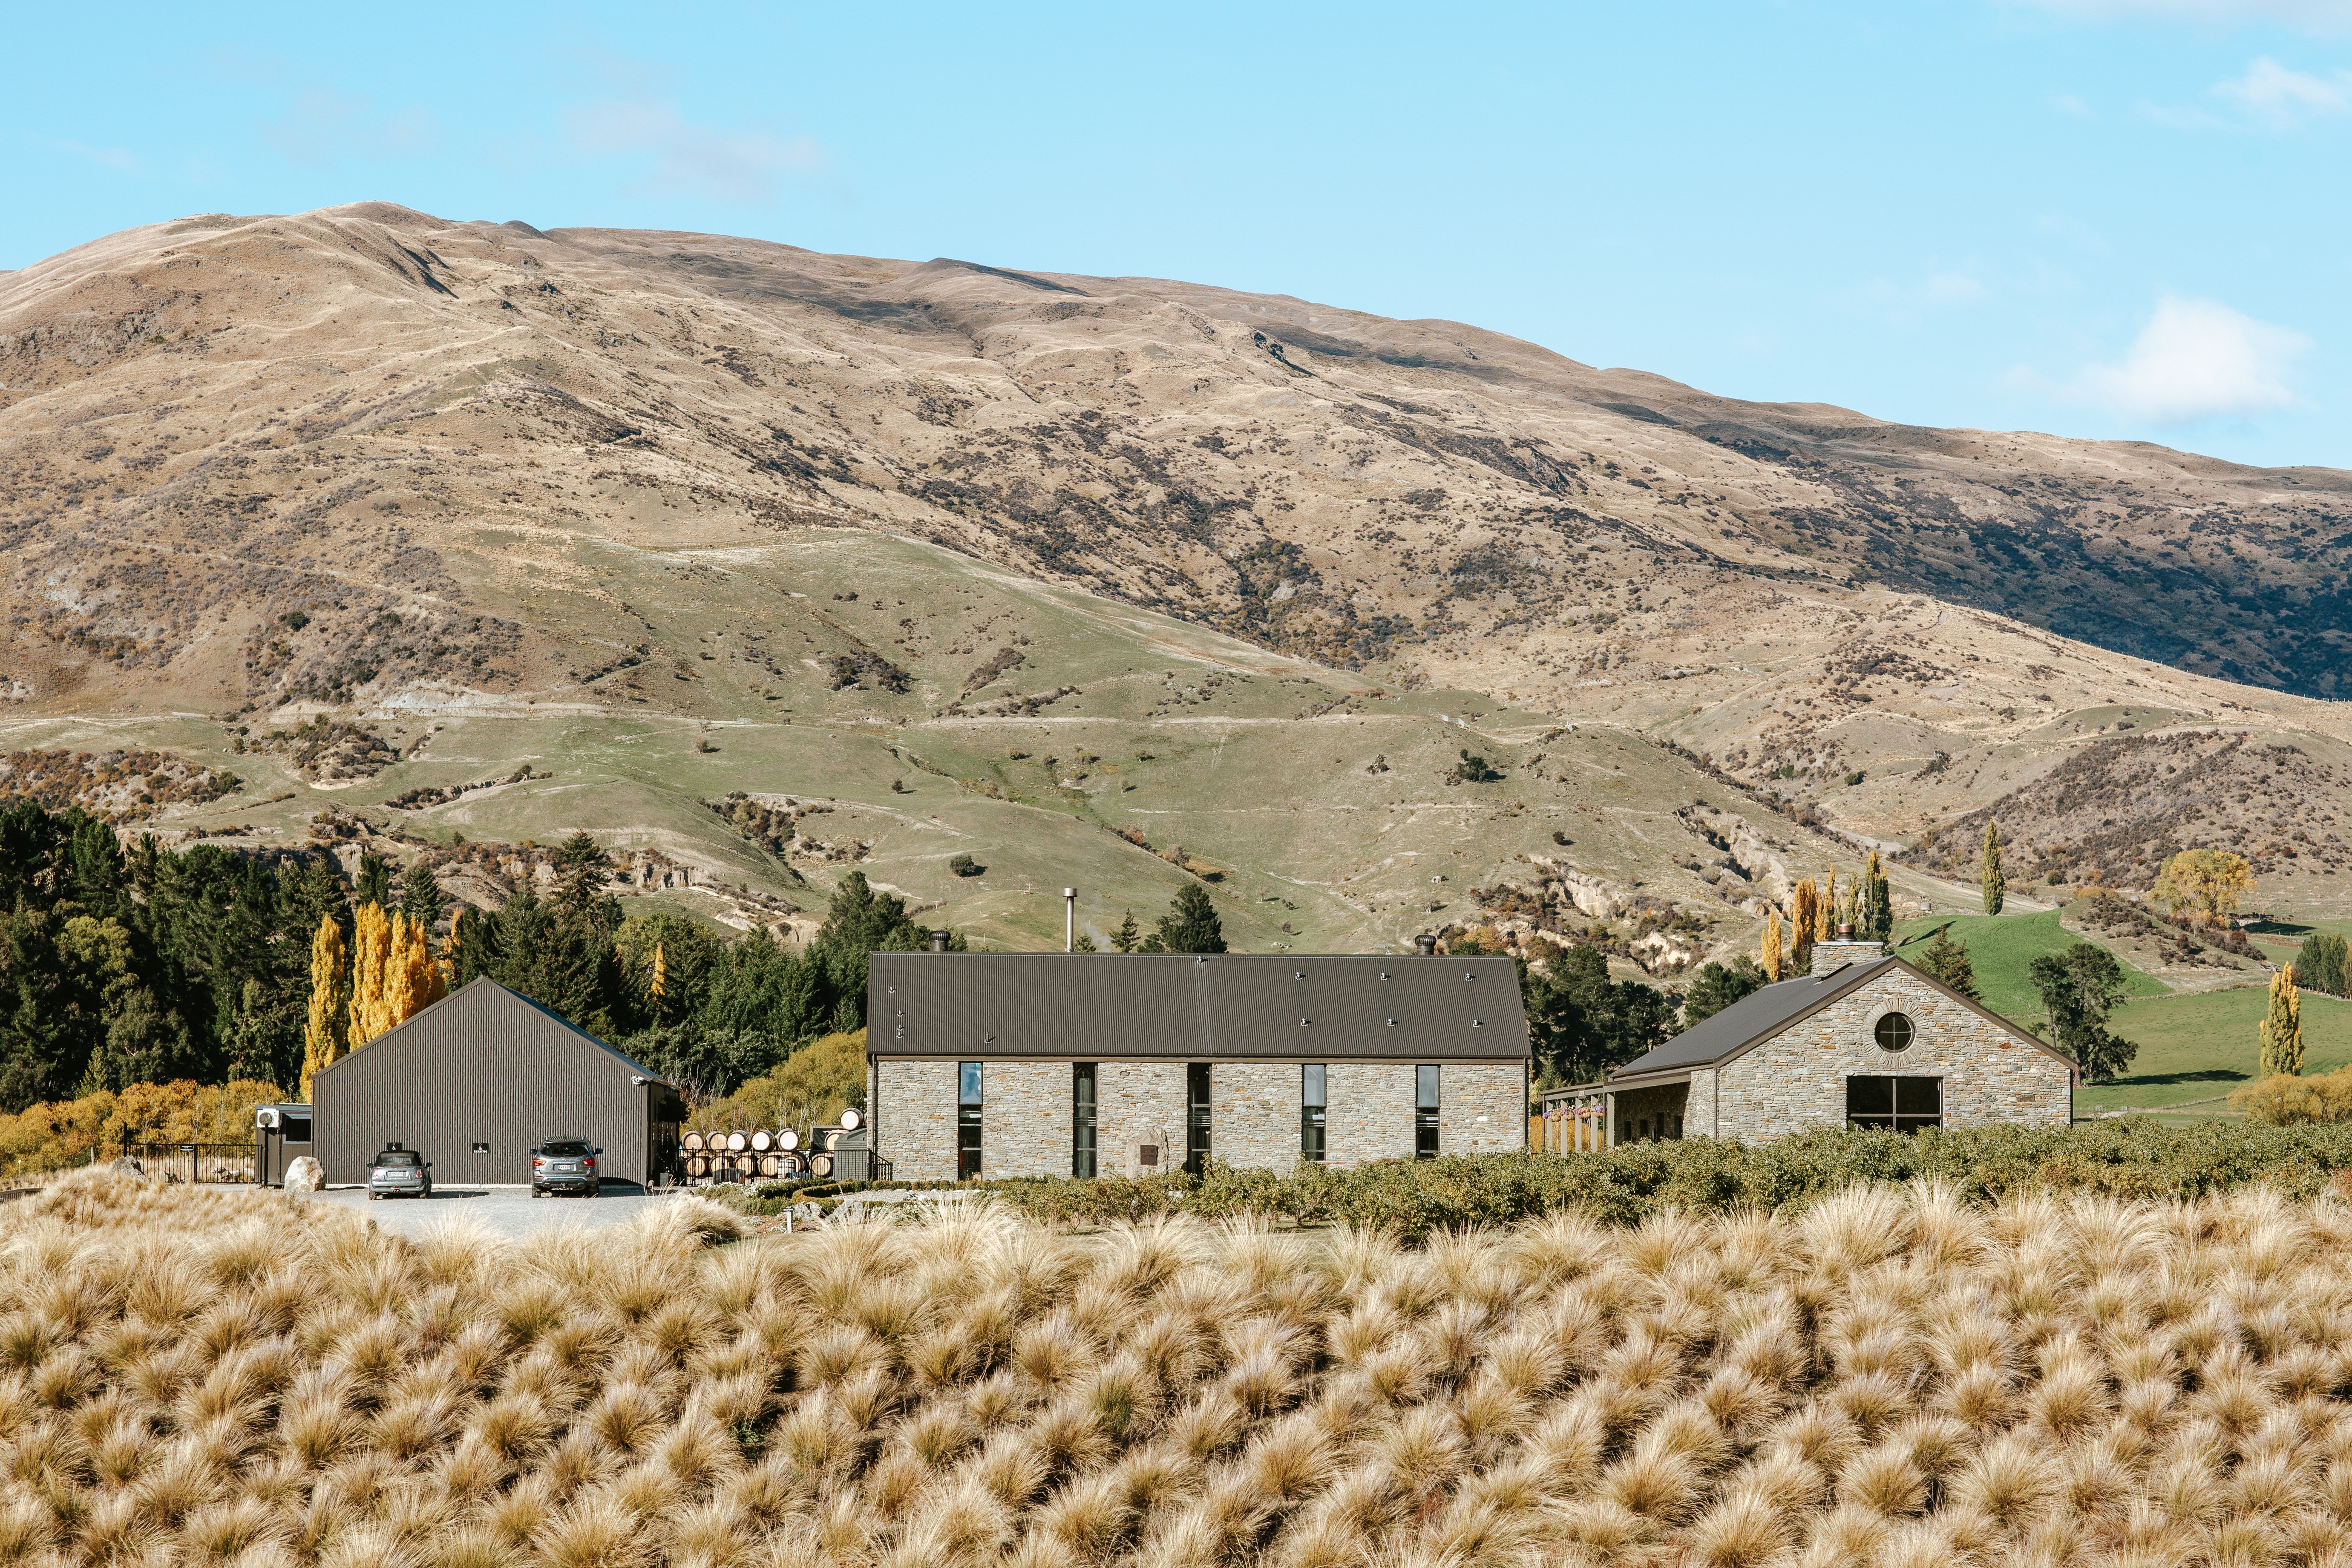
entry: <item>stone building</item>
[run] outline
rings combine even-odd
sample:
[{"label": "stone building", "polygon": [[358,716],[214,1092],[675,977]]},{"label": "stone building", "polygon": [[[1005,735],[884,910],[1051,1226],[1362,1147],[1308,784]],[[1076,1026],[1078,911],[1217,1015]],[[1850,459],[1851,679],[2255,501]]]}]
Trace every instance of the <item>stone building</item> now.
[{"label": "stone building", "polygon": [[1766,986],[1612,1074],[1604,1083],[1546,1095],[1546,1144],[1576,1145],[1574,1117],[1581,1110],[1609,1143],[1701,1135],[1755,1142],[1813,1128],[1855,1125],[1909,1130],[2019,1122],[2064,1125],[2071,1118],[2075,1067],[2069,1057],[1868,942],[1837,941],[1814,945],[1812,973]]},{"label": "stone building", "polygon": [[869,970],[869,1110],[876,1151],[903,1181],[977,1176],[1148,1174],[1217,1162],[1288,1173],[1302,1159],[1336,1164],[1525,1148],[1528,1037],[1513,963],[1507,957],[955,953],[934,952],[873,954]]}]

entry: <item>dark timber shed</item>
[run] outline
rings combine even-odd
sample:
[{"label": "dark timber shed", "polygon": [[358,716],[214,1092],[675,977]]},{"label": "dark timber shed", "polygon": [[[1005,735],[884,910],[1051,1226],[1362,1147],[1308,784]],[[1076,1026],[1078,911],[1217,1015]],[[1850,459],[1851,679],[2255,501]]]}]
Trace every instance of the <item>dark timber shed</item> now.
[{"label": "dark timber shed", "polygon": [[531,1148],[551,1136],[580,1135],[604,1151],[601,1173],[607,1181],[648,1184],[674,1161],[685,1107],[677,1088],[558,1014],[492,981],[480,978],[317,1073],[312,1085],[315,1151],[330,1184],[361,1183],[374,1154],[393,1142],[425,1154],[437,1184],[529,1183]]}]

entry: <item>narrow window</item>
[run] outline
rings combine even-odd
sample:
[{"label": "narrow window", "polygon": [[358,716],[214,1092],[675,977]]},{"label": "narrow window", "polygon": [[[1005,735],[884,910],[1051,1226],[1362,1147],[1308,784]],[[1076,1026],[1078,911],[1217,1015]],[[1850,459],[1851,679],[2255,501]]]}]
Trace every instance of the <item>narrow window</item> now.
[{"label": "narrow window", "polygon": [[1097,1066],[1092,1063],[1076,1063],[1073,1068],[1073,1176],[1080,1178],[1091,1178],[1097,1175]]},{"label": "narrow window", "polygon": [[1188,1151],[1184,1170],[1196,1176],[1204,1174],[1211,1157],[1211,1065],[1207,1063],[1188,1064]]},{"label": "narrow window", "polygon": [[982,1071],[980,1062],[959,1063],[958,1148],[958,1180],[977,1179],[982,1173]]},{"label": "narrow window", "polygon": [[1327,1103],[1325,1066],[1320,1063],[1302,1066],[1302,1087],[1300,1120],[1301,1159],[1320,1163],[1325,1159]]},{"label": "narrow window", "polygon": [[1940,1078],[1870,1076],[1855,1076],[1847,1078],[1847,1120],[1850,1126],[1881,1128],[1908,1132],[1941,1125],[1941,1081]]},{"label": "narrow window", "polygon": [[1440,1067],[1424,1063],[1416,1068],[1415,1156],[1419,1160],[1434,1159],[1439,1153],[1439,1118],[1441,1103]]}]

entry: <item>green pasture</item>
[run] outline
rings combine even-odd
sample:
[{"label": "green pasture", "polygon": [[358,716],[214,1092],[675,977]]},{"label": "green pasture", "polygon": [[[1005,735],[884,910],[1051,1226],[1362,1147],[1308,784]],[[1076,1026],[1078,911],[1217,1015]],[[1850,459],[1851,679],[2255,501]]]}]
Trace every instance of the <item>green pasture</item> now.
[{"label": "green pasture", "polygon": [[[1927,918],[1903,922],[1895,930],[1895,943],[1901,955],[1916,963],[1936,928],[1948,925],[1950,938],[1969,949],[1980,1000],[1992,1011],[2021,1019],[2039,1018],[2044,1009],[2030,978],[2030,966],[2036,956],[2061,952],[2084,938],[2062,925],[2062,910],[2032,913]],[[2167,995],[2168,986],[2119,956],[2129,998]]]}]

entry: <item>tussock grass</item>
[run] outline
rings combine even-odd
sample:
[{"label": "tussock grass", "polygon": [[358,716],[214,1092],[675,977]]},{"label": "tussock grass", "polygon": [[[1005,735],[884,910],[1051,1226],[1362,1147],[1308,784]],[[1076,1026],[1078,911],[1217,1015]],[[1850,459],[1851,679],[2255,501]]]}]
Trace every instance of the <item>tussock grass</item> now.
[{"label": "tussock grass", "polygon": [[1630,1228],[1566,1213],[1412,1247],[1371,1230],[1286,1237],[1248,1222],[1157,1221],[1072,1238],[995,1207],[730,1247],[732,1218],[685,1198],[630,1226],[506,1243],[458,1226],[412,1243],[341,1210],[89,1174],[39,1200],[0,1244],[0,1563],[395,1564],[426,1568],[763,1568],[767,1564],[1341,1568],[1673,1563],[1736,1568],[1898,1568],[1912,1564],[2350,1564],[2352,1543],[2352,1207],[2252,1189],[2189,1201],[2023,1194],[1987,1205],[1936,1184],[1853,1189],[1786,1214],[1662,1212]]}]

